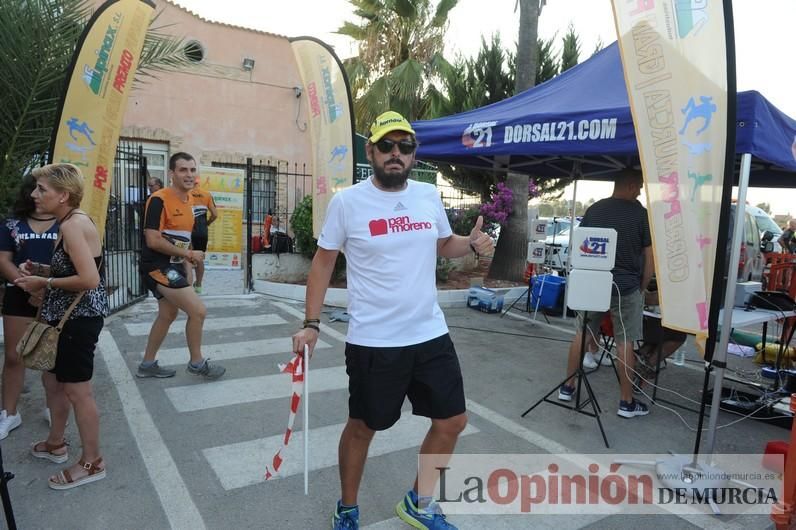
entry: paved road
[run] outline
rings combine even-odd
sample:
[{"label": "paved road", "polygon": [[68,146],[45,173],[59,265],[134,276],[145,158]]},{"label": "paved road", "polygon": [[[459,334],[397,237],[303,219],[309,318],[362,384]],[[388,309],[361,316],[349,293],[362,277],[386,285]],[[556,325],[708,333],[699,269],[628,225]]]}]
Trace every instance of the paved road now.
[{"label": "paved road", "polygon": [[[27,456],[28,444],[44,436],[47,427],[38,414],[43,396],[33,373],[28,376],[30,391],[23,398],[24,424],[2,443],[6,469],[18,475],[11,483],[11,493],[20,528],[270,528],[303,529],[327,528],[330,511],[338,497],[337,441],[346,417],[347,384],[343,360],[344,323],[323,323],[322,341],[312,362],[310,496],[303,496],[302,431],[297,432],[287,453],[282,477],[265,483],[262,474],[274,451],[280,446],[288,415],[289,377],[278,373],[277,363],[289,360],[290,336],[304,317],[301,306],[257,295],[206,295],[209,314],[204,335],[205,355],[225,364],[228,373],[219,382],[201,382],[183,370],[187,357],[181,320],[174,324],[160,354],[161,363],[179,369],[174,379],[137,379],[134,375],[155,310],[154,300],[145,301],[109,319],[100,339],[94,387],[102,416],[102,446],[108,465],[108,478],[96,484],[63,493],[48,490],[45,478],[60,467]],[[522,453],[605,452],[592,419],[570,416],[548,405],[523,420],[518,414],[558,377],[567,335],[556,330],[464,309],[446,310],[465,374],[470,422],[456,450],[462,453]],[[395,428],[376,437],[367,466],[360,499],[363,527],[377,529],[405,528],[393,514],[393,508],[414,478],[416,453],[428,421],[405,413]],[[638,421],[639,430],[630,437],[620,435],[628,424],[610,413],[603,416],[616,451],[638,451],[641,443],[654,452],[688,444],[693,434],[664,412]],[[651,525],[649,518],[590,515],[561,517],[456,517],[459,528],[637,528]],[[656,528],[717,527],[763,527],[768,519],[655,516]],[[613,392],[612,374],[598,374],[596,385]],[[80,446],[72,420],[68,431],[74,457]],[[764,425],[760,438],[785,432]],[[745,431],[729,429],[728,437],[748,435]],[[668,434],[665,445],[660,438],[664,428]]]}]

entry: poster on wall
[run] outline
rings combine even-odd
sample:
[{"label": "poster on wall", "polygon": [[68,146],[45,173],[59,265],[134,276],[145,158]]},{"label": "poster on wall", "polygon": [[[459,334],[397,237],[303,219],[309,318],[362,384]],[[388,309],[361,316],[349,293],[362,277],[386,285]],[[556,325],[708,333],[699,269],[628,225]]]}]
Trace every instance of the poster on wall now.
[{"label": "poster on wall", "polygon": [[243,241],[243,223],[244,189],[245,175],[243,170],[201,166],[199,170],[198,185],[206,191],[210,192],[215,203],[218,217],[208,228],[208,246],[205,258],[205,264],[207,268],[227,269],[241,269],[241,261]]},{"label": "poster on wall", "polygon": [[69,70],[68,81],[61,103],[51,142],[49,163],[70,163],[79,167],[86,180],[81,207],[93,220],[103,238],[111,187],[116,148],[129,94],[138,65],[145,37],[154,9],[154,4],[147,0],[111,0],[101,5],[89,21],[75,50]]},{"label": "poster on wall", "polygon": [[717,249],[725,249],[725,243],[717,240],[724,173],[728,102],[724,7],[720,0],[679,0],[675,2],[630,2],[614,0],[613,5],[626,84],[632,111],[647,196],[663,324],[667,327],[704,337],[707,330],[714,262]]}]

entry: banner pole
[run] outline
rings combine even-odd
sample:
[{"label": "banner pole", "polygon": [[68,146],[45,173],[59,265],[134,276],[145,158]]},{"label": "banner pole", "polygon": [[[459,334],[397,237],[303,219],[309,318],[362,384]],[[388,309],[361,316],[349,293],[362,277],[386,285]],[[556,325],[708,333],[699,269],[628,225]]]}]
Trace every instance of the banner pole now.
[{"label": "banner pole", "polygon": [[309,454],[309,370],[310,358],[309,349],[307,345],[304,346],[304,390],[303,419],[304,463],[304,495],[308,495]]},{"label": "banner pole", "polygon": [[[732,278],[732,292],[734,292],[740,242],[742,231],[738,229],[738,225],[743,226],[744,215],[739,193],[739,208],[736,212],[735,229],[729,264],[735,263],[735,269],[727,268],[727,253],[718,248],[716,252],[713,273],[708,320],[708,334],[705,350],[705,374],[692,463],[696,464],[700,449],[709,381],[717,339],[719,313],[722,301],[720,295],[725,281],[729,284]],[[727,134],[725,152],[724,174],[717,241],[727,241],[728,237],[732,188],[734,179],[735,159],[737,100],[734,30],[734,23],[731,0],[723,0],[725,31],[725,43],[727,63]],[[749,168],[747,165],[745,177],[748,183]],[[730,328],[725,328],[723,334],[729,336]],[[751,155],[745,155],[745,161],[750,163]],[[745,196],[746,184],[740,188]],[[723,340],[725,355],[727,341]],[[744,178],[742,167],[740,178]],[[720,394],[720,387],[714,386],[714,393],[718,387]]]}]

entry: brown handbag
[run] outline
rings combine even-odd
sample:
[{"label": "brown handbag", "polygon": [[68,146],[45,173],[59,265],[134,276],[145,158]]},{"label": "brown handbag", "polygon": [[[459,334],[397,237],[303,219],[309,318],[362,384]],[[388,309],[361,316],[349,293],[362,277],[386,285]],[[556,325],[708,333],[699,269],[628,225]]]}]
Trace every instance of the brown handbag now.
[{"label": "brown handbag", "polygon": [[56,327],[40,320],[41,310],[40,306],[35,319],[29,323],[23,336],[17,344],[16,349],[22,360],[25,367],[32,369],[46,371],[53,369],[56,361],[58,340],[63,327],[76,305],[82,298],[86,291],[82,291],[71,304]]}]

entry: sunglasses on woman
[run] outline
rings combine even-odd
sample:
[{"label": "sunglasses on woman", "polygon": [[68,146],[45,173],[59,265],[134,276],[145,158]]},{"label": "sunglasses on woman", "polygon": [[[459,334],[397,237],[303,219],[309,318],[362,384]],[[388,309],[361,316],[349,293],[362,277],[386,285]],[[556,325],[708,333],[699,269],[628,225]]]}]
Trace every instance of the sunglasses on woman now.
[{"label": "sunglasses on woman", "polygon": [[397,145],[401,154],[405,155],[409,155],[413,153],[417,147],[417,143],[410,140],[402,140],[397,142],[395,141],[383,138],[376,142],[375,145],[380,152],[384,154],[388,154],[392,152],[394,146]]}]

